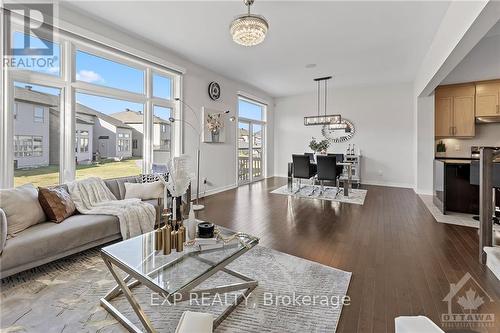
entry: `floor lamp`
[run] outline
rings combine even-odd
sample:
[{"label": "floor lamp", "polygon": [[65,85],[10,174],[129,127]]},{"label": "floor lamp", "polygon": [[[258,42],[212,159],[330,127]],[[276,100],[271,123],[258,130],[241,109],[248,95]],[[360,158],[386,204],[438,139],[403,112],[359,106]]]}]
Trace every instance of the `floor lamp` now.
[{"label": "floor lamp", "polygon": [[[193,205],[193,210],[198,211],[204,209],[204,205],[199,204],[200,180],[200,164],[201,152],[200,148],[202,137],[202,133],[200,129],[198,129],[189,122],[183,119],[177,119],[170,116],[169,121],[172,123],[176,121],[179,121],[186,124],[191,127],[198,136],[198,141],[196,161],[196,166],[197,172],[196,170],[197,184],[196,203],[197,204]],[[200,118],[198,116],[195,110],[189,105],[179,98],[174,98],[175,101],[179,101],[189,109],[193,114],[196,118],[199,124],[201,124]],[[229,110],[222,112],[227,115],[230,111]],[[232,116],[230,121],[234,121]]]}]

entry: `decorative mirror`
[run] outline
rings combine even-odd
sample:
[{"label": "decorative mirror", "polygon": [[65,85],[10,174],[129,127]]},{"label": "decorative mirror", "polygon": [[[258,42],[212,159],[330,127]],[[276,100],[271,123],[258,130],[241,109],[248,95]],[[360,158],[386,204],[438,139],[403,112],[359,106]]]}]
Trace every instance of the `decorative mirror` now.
[{"label": "decorative mirror", "polygon": [[337,124],[324,125],[322,129],[322,134],[325,138],[334,143],[338,143],[345,142],[349,140],[354,136],[355,132],[355,128],[352,122],[345,118],[342,118],[341,123]]}]

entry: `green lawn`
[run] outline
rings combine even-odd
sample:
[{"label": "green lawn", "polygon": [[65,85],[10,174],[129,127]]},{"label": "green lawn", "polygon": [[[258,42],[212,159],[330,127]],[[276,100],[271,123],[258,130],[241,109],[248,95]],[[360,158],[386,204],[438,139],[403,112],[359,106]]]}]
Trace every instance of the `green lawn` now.
[{"label": "green lawn", "polygon": [[[136,175],[141,174],[141,160],[135,158],[117,162],[113,161],[104,162],[98,165],[76,165],[76,179],[82,179],[87,178],[92,176],[96,176],[104,179]],[[57,184],[59,183],[59,166],[55,165],[49,165],[51,166],[21,170],[15,170],[14,174],[15,176],[14,180],[15,186],[17,186],[28,183],[32,183],[36,186],[45,186]]]}]

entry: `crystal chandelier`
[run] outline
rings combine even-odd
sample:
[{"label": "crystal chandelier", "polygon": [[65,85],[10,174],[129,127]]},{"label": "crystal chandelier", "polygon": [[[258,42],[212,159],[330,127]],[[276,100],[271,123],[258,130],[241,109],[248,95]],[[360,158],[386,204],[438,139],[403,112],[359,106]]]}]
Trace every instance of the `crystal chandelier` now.
[{"label": "crystal chandelier", "polygon": [[249,8],[247,14],[237,16],[232,22],[230,26],[230,32],[234,42],[244,46],[253,46],[261,43],[265,39],[269,26],[267,20],[263,16],[252,14],[250,12],[250,8],[254,1],[255,0],[244,0],[245,5]]}]

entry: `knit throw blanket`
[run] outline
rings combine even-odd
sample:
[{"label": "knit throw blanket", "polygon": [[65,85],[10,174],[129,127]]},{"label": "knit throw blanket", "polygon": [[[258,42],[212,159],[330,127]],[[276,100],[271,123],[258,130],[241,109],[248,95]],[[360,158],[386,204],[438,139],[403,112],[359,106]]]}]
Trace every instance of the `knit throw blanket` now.
[{"label": "knit throw blanket", "polygon": [[153,230],[156,218],[156,213],[155,208],[151,204],[143,202],[139,199],[132,199],[118,200],[108,188],[102,179],[96,177],[93,177],[82,180],[73,182],[68,185],[69,192],[74,203],[77,209],[81,214],[96,215],[111,215],[115,216],[119,219],[121,235],[124,240]]}]

